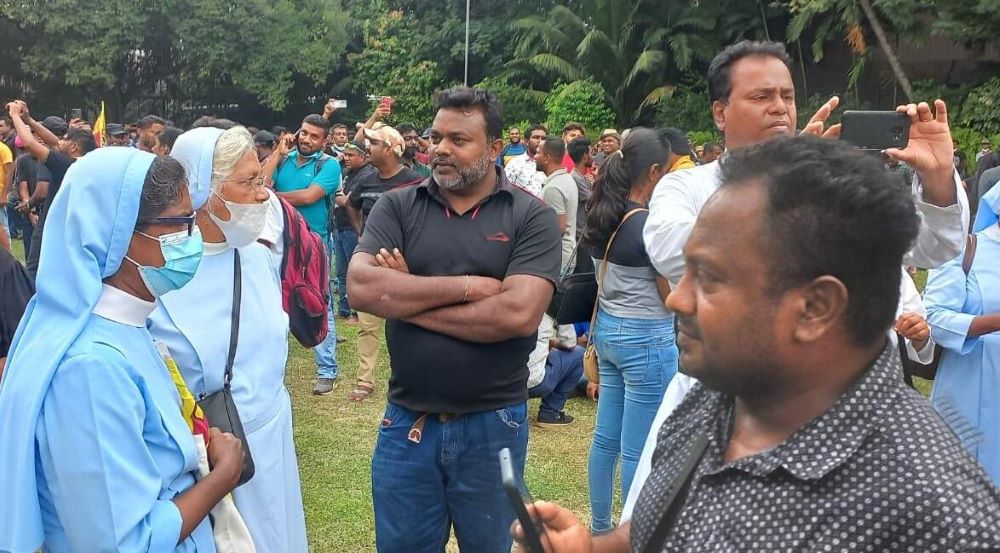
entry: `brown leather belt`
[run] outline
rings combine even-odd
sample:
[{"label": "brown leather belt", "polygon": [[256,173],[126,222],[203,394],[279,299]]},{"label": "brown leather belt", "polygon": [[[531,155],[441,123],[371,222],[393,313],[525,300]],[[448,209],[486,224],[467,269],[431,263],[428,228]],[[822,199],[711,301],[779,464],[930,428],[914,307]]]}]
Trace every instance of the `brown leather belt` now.
[{"label": "brown leather belt", "polygon": [[451,421],[459,418],[462,414],[450,413],[444,413],[430,414],[424,413],[413,424],[408,434],[409,441],[417,444],[421,443],[423,431],[427,418],[432,415],[436,416],[442,423]]}]

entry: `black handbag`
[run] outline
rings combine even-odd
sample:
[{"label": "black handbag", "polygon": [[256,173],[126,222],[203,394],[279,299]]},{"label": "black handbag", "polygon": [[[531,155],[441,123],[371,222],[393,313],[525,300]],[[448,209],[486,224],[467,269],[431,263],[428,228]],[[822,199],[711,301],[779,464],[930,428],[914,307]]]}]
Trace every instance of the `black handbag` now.
[{"label": "black handbag", "polygon": [[546,313],[555,320],[556,324],[570,324],[589,320],[592,310],[597,298],[598,285],[592,265],[589,272],[581,271],[580,264],[573,264],[580,248],[579,242],[567,266],[568,273],[562,274]]},{"label": "black handbag", "polygon": [[198,403],[209,425],[231,434],[242,441],[244,455],[242,472],[237,486],[244,484],[254,477],[255,468],[246,436],[231,391],[232,372],[237,347],[239,326],[241,297],[241,265],[239,251],[234,248],[234,287],[230,342],[227,362],[225,369],[225,378],[223,388],[211,394],[203,394]]}]

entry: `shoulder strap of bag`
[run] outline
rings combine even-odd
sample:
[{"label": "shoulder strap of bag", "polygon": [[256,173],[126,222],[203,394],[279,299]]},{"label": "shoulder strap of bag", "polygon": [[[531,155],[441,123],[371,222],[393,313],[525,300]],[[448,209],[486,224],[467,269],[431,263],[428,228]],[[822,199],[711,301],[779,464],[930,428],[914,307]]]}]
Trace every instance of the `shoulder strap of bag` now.
[{"label": "shoulder strap of bag", "polygon": [[225,371],[225,389],[230,388],[235,357],[237,347],[241,306],[241,263],[239,250],[234,248],[234,272],[233,301],[231,327],[231,332],[228,356]]},{"label": "shoulder strap of bag", "polygon": [[694,473],[708,445],[708,431],[702,431],[696,439],[691,452],[681,470],[663,495],[667,498],[666,509],[645,546],[642,553],[659,553],[662,549],[664,543],[679,515],[686,501]]},{"label": "shoulder strap of bag", "polygon": [[977,246],[977,238],[976,234],[972,233],[967,236],[967,243],[963,258],[962,267],[965,274],[968,275],[971,269],[975,257]]},{"label": "shoulder strap of bag", "polygon": [[592,342],[598,309],[600,295],[603,288],[603,283],[607,270],[609,253],[613,243],[618,233],[628,219],[633,215],[640,212],[649,211],[645,208],[636,208],[627,212],[615,230],[609,238],[601,264],[599,271],[597,297],[595,301],[589,328],[588,333],[588,344]]}]

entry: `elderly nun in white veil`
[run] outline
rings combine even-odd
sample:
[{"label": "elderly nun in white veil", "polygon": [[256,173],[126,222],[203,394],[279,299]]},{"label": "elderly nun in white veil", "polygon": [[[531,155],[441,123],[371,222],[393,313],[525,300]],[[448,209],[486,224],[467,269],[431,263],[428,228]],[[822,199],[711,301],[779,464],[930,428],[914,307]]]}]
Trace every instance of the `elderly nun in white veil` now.
[{"label": "elderly nun in white veil", "polygon": [[[264,187],[253,139],[245,127],[239,126],[230,129],[198,128],[180,135],[171,154],[187,168],[192,199],[204,241],[204,258],[194,279],[182,292],[161,299],[149,320],[149,329],[154,338],[165,343],[196,399],[217,392],[223,387],[233,318],[237,313],[239,321],[232,374],[231,388],[256,469],[253,479],[233,491],[235,502],[252,536],[258,553],[296,553],[308,551],[298,469],[293,440],[290,398],[284,386],[289,326],[282,304],[280,275],[281,209],[272,193]],[[238,258],[241,286],[238,310],[234,304],[234,279]]]}]

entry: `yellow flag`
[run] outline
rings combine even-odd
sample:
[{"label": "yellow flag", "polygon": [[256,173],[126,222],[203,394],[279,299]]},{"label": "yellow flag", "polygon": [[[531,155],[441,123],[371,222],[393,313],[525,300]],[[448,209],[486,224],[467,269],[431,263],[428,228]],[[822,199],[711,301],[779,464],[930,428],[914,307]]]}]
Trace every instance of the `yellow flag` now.
[{"label": "yellow flag", "polygon": [[102,100],[100,114],[96,120],[93,129],[93,135],[97,146],[102,148],[106,143],[106,130],[105,107],[104,103]]}]

